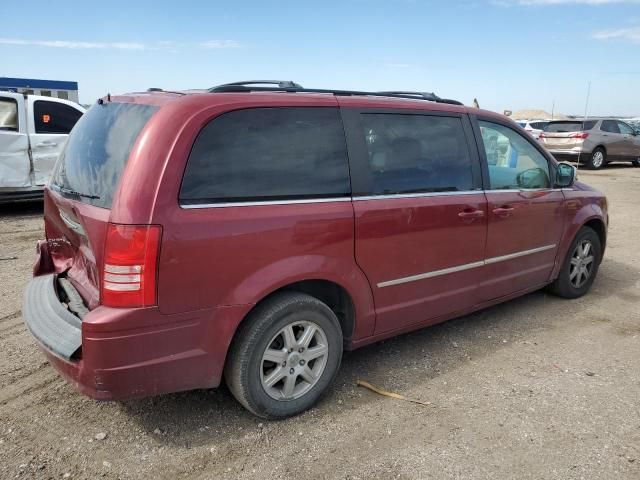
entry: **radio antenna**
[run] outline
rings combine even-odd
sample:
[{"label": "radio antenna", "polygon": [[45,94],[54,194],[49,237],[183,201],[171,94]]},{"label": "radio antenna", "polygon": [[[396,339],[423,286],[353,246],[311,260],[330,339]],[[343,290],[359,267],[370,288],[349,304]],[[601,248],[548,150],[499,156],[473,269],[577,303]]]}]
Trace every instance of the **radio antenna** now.
[{"label": "radio antenna", "polygon": [[[585,103],[585,107],[582,125],[582,129],[584,132],[585,125],[587,120],[588,110],[589,101],[590,97],[591,81],[589,81],[588,84],[586,99]],[[582,152],[581,151],[578,157],[578,161],[576,167],[576,172],[578,171],[580,163],[581,157]]]}]

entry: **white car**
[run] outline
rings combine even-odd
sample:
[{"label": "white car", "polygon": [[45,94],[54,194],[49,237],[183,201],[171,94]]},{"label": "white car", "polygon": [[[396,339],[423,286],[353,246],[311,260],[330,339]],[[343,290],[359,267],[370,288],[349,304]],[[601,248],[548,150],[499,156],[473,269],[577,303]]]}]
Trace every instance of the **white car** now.
[{"label": "white car", "polygon": [[517,122],[520,126],[537,140],[539,140],[540,135],[545,127],[549,122],[548,120],[541,120],[518,120]]},{"label": "white car", "polygon": [[0,91],[0,202],[26,198],[38,198],[42,196],[44,186],[48,180],[54,165],[64,146],[70,131],[85,111],[83,107],[71,101],[46,96],[26,95],[19,93]]}]

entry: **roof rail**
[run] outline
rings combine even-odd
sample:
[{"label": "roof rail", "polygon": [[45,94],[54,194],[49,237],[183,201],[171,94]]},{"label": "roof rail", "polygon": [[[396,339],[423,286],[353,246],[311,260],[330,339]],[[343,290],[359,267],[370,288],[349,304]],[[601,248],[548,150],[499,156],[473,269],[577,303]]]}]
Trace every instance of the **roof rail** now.
[{"label": "roof rail", "polygon": [[420,98],[426,100],[437,101],[441,99],[434,93],[425,92],[405,91],[381,91],[376,93],[391,95],[398,95],[415,96],[416,98]]},{"label": "roof rail", "polygon": [[463,105],[462,103],[456,100],[442,98],[431,92],[400,91],[384,91],[382,92],[376,92],[378,93],[393,96],[412,97],[419,99],[441,103],[453,104],[458,105]]},{"label": "roof rail", "polygon": [[157,87],[151,87],[147,89],[148,94],[149,93],[159,92],[170,93],[180,95],[186,95],[186,93],[181,91],[167,90]]},{"label": "roof rail", "polygon": [[254,80],[229,83],[213,87],[207,90],[211,93],[236,92],[276,92],[299,93],[318,93],[331,94],[337,96],[366,96],[418,99],[440,103],[444,103],[462,106],[464,104],[456,100],[440,98],[433,93],[423,92],[401,91],[392,91],[374,92],[345,90],[323,89],[305,88],[295,82],[289,81],[267,80]]},{"label": "roof rail", "polygon": [[283,90],[288,91],[294,91],[303,90],[302,86],[292,81],[274,80],[250,80],[248,81],[243,81],[228,83],[213,87],[208,90],[210,93],[231,91],[235,92],[240,91],[248,91],[255,90],[250,86],[263,85],[269,85],[273,89],[277,91]]}]

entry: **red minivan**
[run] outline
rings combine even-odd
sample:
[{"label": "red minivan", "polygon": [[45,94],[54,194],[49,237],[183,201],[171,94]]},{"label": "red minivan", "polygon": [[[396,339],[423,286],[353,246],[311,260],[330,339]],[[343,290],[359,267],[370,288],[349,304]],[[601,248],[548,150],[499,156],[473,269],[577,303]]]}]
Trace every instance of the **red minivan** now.
[{"label": "red minivan", "polygon": [[558,162],[507,117],[427,94],[404,92],[360,92],[305,89],[292,82],[236,82],[197,93],[151,91],[100,99],[74,127],[45,192],[45,240],[39,242],[34,277],[25,289],[23,314],[27,325],[54,367],[86,395],[98,399],[121,399],[218,386],[224,378],[233,395],[251,412],[265,418],[287,417],[309,408],[331,384],[344,351],[450,319],[545,287],[565,298],[584,295],[594,282],[605,248],[608,218],[606,199],[601,193],[575,180],[575,168]]}]

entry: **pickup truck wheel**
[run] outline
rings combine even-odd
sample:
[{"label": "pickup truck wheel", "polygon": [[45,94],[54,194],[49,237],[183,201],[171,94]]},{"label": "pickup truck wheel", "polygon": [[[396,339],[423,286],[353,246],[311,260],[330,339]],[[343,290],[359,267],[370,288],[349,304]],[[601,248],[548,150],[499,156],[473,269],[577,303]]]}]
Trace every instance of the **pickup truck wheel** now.
[{"label": "pickup truck wheel", "polygon": [[606,163],[606,153],[603,148],[597,147],[592,153],[587,162],[587,168],[595,170],[602,168]]},{"label": "pickup truck wheel", "polygon": [[560,271],[558,278],[550,285],[549,290],[553,293],[561,297],[571,299],[580,297],[587,293],[594,281],[597,274],[602,255],[602,249],[599,237],[595,231],[588,227],[583,227],[576,236],[568,252]]},{"label": "pickup truck wheel", "polygon": [[239,329],[231,346],[224,374],[227,385],[234,396],[242,405],[257,416],[268,419],[284,418],[301,413],[314,405],[333,380],[341,362],[343,346],[342,332],[337,317],[327,305],[310,295],[286,291],[275,294],[256,307]]},{"label": "pickup truck wheel", "polygon": [[640,157],[638,157],[638,158],[632,161],[632,165],[635,167],[640,167]]}]

